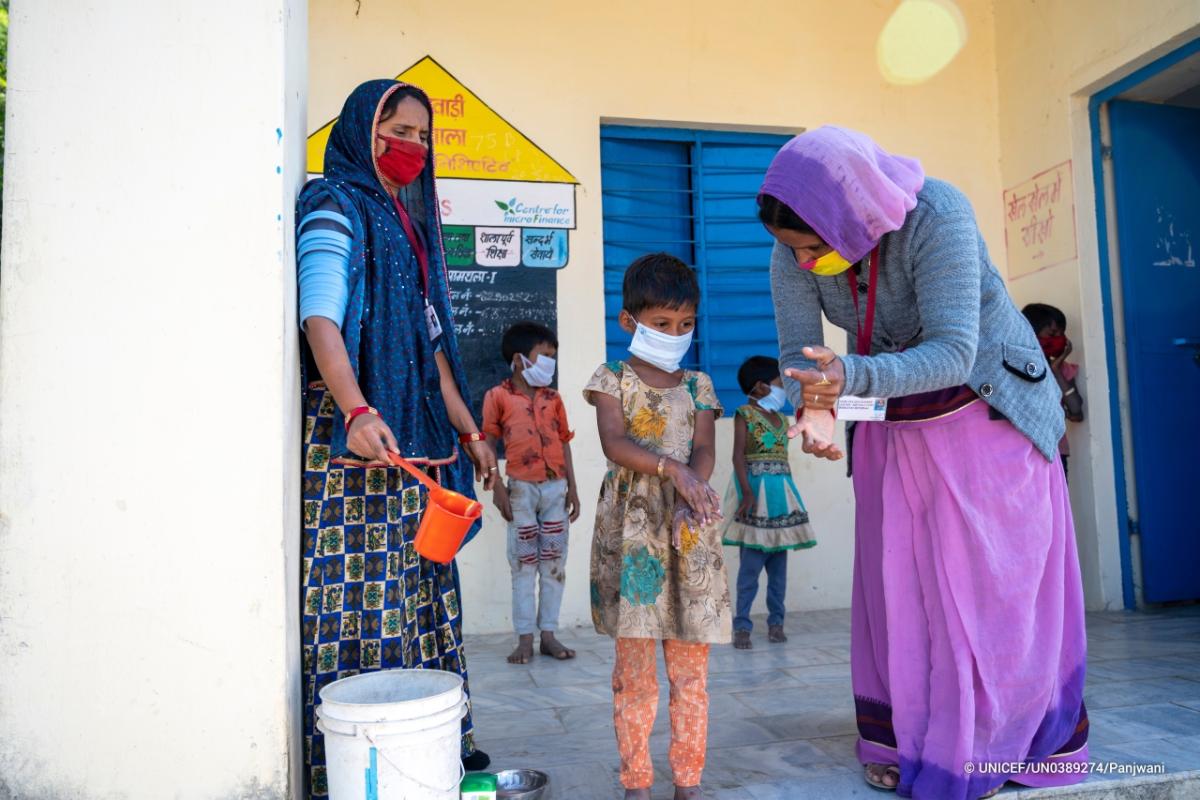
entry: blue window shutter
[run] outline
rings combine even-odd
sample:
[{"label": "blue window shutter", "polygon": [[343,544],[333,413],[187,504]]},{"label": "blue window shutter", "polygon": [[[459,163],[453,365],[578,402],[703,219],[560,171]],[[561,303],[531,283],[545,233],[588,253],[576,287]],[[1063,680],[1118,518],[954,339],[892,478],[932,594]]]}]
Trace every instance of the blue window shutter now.
[{"label": "blue window shutter", "polygon": [[700,131],[701,140],[697,143],[694,160],[697,190],[697,249],[703,256],[699,263],[706,287],[704,312],[705,369],[711,376],[723,406],[731,413],[746,400],[735,379],[739,365],[752,354],[778,357],[778,343],[769,283],[769,266],[773,239],[757,220],[757,193],[769,163],[787,137],[772,137],[767,141],[739,141],[737,134],[724,134],[707,142]]},{"label": "blue window shutter", "polygon": [[778,350],[769,283],[771,238],[757,221],[756,193],[770,160],[789,137],[769,134],[601,126],[601,153],[607,358],[625,358],[630,337],[620,329],[616,319],[621,307],[621,285],[625,268],[641,254],[658,251],[669,252],[695,268],[703,292],[695,345],[685,366],[701,369],[711,375],[725,410],[730,414],[744,401],[735,374],[743,359],[756,354],[777,356]]},{"label": "blue window shutter", "polygon": [[636,258],[647,253],[662,251],[674,255],[689,264],[693,263],[693,233],[689,144],[685,142],[626,138],[607,135],[602,127],[601,150],[605,307],[607,354],[609,360],[626,358],[630,337],[619,326],[617,318],[622,306],[622,283],[625,270]]}]

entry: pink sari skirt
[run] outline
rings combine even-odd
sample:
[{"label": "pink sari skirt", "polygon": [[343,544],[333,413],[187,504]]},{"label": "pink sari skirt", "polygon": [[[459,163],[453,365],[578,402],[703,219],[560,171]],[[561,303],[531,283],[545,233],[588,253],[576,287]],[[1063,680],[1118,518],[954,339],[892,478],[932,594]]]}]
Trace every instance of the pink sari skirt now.
[{"label": "pink sari skirt", "polygon": [[1083,598],[1067,487],[1060,462],[1048,462],[1009,421],[991,419],[986,404],[979,400],[945,416],[925,421],[858,423],[853,440],[856,535],[852,612],[852,677],[859,733],[857,752],[861,762],[898,765],[900,797],[973,800],[1009,779],[1030,786],[1070,785],[1086,778],[1088,720],[1082,700],[1087,659]]}]

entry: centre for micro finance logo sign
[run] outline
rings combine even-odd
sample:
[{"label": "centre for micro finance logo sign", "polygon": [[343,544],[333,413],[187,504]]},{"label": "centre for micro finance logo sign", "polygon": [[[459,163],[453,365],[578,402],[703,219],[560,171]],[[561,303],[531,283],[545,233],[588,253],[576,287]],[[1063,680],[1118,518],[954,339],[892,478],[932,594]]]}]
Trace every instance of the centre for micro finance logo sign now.
[{"label": "centre for micro finance logo sign", "polygon": [[558,204],[550,205],[545,205],[538,203],[527,205],[518,201],[515,196],[507,201],[495,200],[495,204],[504,214],[504,224],[520,226],[528,226],[537,225],[542,226],[569,227],[573,225],[573,215],[570,208]]}]

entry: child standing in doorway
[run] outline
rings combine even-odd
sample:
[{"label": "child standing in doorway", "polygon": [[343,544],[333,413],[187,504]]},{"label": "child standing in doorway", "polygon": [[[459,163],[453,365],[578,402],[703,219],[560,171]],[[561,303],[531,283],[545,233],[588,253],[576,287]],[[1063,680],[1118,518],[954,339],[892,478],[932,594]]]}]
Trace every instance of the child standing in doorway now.
[{"label": "child standing in doorway", "polygon": [[[1084,421],[1084,403],[1076,384],[1079,366],[1066,360],[1074,347],[1066,335],[1066,316],[1059,308],[1046,304],[1034,303],[1025,306],[1022,311],[1033,328],[1062,393],[1062,404],[1067,421],[1076,423]],[[1068,471],[1069,443],[1065,433],[1058,444],[1064,473]]]},{"label": "child standing in doorway", "polygon": [[788,551],[813,547],[816,543],[802,498],[792,478],[788,456],[788,421],[782,410],[786,402],[778,360],[765,356],[752,356],[741,365],[737,375],[740,388],[747,395],[748,403],[738,408],[735,419],[733,456],[734,476],[725,499],[725,508],[737,510],[726,519],[723,543],[741,548],[737,584],[737,612],[733,622],[733,642],[736,649],[752,649],[750,611],[758,589],[760,572],[767,572],[768,642],[785,643],[784,625]]},{"label": "child standing in doorway", "polygon": [[690,347],[701,293],[694,272],[675,257],[661,253],[638,258],[625,273],[620,326],[633,336],[629,359],[601,365],[584,390],[585,398],[596,407],[599,435],[610,466],[600,492],[591,556],[591,605],[596,630],[615,638],[616,656],[613,674],[614,718],[625,798],[649,798],[654,777],[648,744],[657,709],[656,646],[661,640],[670,688],[671,742],[669,753],[677,800],[697,798],[705,759],[708,715],[707,673],[710,644],[729,641],[731,623],[729,594],[718,525],[720,500],[708,483],[715,463],[715,420],[722,412],[709,375],[680,367]]},{"label": "child standing in doorway", "polygon": [[579,505],[569,441],[573,438],[560,394],[549,387],[554,377],[558,342],[553,330],[536,323],[524,322],[511,326],[502,337],[501,350],[513,373],[484,396],[482,429],[494,446],[501,439],[505,448],[507,485],[497,481],[493,498],[508,526],[508,556],[512,577],[513,624],[519,640],[507,662],[524,665],[532,659],[534,631],[540,631],[539,653],[564,661],[576,655],[555,638],[564,586],[569,524],[579,518]]}]

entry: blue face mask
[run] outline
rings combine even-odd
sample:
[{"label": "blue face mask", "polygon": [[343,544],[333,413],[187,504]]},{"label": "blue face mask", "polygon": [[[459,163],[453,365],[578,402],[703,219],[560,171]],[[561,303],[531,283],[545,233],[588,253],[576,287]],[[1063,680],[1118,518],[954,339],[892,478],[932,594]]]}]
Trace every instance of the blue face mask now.
[{"label": "blue face mask", "polygon": [[760,407],[769,412],[780,412],[785,406],[788,399],[784,388],[771,384],[769,394],[761,398],[757,398],[756,401]]}]

